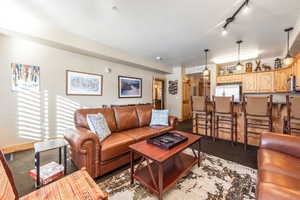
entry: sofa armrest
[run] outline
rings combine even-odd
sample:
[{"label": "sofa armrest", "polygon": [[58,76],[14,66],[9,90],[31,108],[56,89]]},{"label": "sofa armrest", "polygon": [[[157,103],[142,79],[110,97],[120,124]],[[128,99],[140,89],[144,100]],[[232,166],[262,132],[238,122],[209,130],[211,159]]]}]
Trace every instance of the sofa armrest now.
[{"label": "sofa armrest", "polygon": [[299,157],[300,159],[300,137],[287,135],[280,134],[276,133],[269,132],[265,132],[261,134],[260,148],[267,149],[280,152],[283,153],[288,154],[292,156]]},{"label": "sofa armrest", "polygon": [[178,118],[174,116],[169,116],[168,118],[169,126],[170,126],[174,129],[175,129],[178,122]]},{"label": "sofa armrest", "polygon": [[75,164],[79,169],[84,167],[93,178],[97,177],[100,172],[100,155],[101,147],[100,142],[97,135],[90,132],[88,129],[84,128],[76,128],[74,129],[67,129],[65,133],[64,137],[68,142],[70,144],[71,156],[72,159]]}]

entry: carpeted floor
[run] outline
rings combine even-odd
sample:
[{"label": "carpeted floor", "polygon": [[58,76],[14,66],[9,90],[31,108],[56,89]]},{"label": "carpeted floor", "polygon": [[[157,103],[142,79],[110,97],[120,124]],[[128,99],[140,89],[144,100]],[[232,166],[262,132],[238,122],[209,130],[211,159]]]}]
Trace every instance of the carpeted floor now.
[{"label": "carpeted floor", "polygon": [[[202,151],[207,154],[221,158],[228,161],[232,161],[237,164],[255,169],[256,169],[257,165],[257,161],[256,157],[257,149],[256,147],[250,147],[248,151],[244,153],[243,146],[244,145],[238,144],[232,147],[230,142],[221,140],[218,140],[214,143],[211,138],[205,136],[202,140]],[[35,190],[34,186],[34,182],[28,175],[28,171],[34,168],[34,153],[32,149],[27,151],[19,152],[13,154],[13,160],[9,162],[9,166],[11,167],[18,191],[21,196]],[[41,155],[41,163],[47,163],[50,161],[57,161],[58,157],[58,151],[52,151],[46,152]],[[98,184],[123,172],[129,167],[125,166],[95,180]],[[191,132],[192,125],[190,120],[182,122],[178,125],[177,129],[184,131]],[[71,173],[78,169],[68,160],[68,173]]]},{"label": "carpeted floor", "polygon": [[[189,173],[181,179],[165,193],[163,195],[164,200],[198,200],[202,199],[213,200],[255,200],[256,170],[251,168],[207,154],[203,153],[201,158],[202,158],[201,166],[199,168],[196,164]],[[109,193],[110,200],[120,200],[118,199],[127,200],[153,200],[158,199],[140,184],[136,181],[132,186],[130,183],[130,170],[127,169],[103,181],[98,184],[100,188]],[[193,156],[191,150],[185,152]]]}]

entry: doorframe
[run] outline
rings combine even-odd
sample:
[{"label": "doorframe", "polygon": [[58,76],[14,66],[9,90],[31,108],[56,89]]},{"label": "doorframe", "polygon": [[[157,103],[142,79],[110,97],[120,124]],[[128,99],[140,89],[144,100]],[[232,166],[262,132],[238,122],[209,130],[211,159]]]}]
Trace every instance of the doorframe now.
[{"label": "doorframe", "polygon": [[165,89],[166,89],[165,87],[165,83],[166,79],[164,78],[153,77],[152,82],[152,103],[153,107],[155,106],[154,97],[155,99],[154,94],[154,85],[155,81],[159,81],[162,82],[162,109],[165,109],[166,104],[165,103],[166,98]]}]

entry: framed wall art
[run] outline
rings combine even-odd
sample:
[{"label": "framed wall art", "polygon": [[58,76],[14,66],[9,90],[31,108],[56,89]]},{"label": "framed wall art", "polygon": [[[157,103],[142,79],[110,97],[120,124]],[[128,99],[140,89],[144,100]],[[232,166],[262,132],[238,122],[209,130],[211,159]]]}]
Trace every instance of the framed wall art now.
[{"label": "framed wall art", "polygon": [[142,96],[142,79],[140,78],[129,77],[123,76],[118,76],[118,90],[119,98],[141,98]]},{"label": "framed wall art", "polygon": [[26,65],[22,64],[12,63],[11,66],[11,71],[12,79],[11,77],[12,83],[12,90],[15,91],[33,91],[37,92],[40,91],[40,67],[31,65]]},{"label": "framed wall art", "polygon": [[66,95],[88,96],[102,96],[103,84],[103,76],[99,74],[95,74],[82,72],[67,70],[66,73]]}]

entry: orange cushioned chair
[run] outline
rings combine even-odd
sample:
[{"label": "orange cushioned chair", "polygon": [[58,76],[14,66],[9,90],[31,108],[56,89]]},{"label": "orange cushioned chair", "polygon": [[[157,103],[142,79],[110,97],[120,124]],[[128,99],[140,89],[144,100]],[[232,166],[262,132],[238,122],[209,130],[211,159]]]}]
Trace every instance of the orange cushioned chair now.
[{"label": "orange cushioned chair", "polygon": [[88,174],[85,169],[80,170],[57,181],[47,185],[23,197],[19,198],[13,178],[12,174],[5,159],[3,152],[0,149],[0,200],[48,200],[52,199],[59,200],[94,200],[107,200],[108,198],[107,193],[101,191],[97,185],[92,178]]}]

